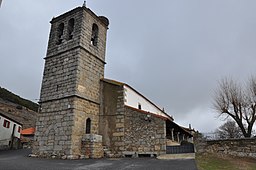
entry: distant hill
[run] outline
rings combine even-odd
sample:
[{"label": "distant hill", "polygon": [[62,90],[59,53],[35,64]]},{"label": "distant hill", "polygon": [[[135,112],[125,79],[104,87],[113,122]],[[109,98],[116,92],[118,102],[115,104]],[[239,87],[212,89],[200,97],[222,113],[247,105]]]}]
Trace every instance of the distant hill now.
[{"label": "distant hill", "polygon": [[15,94],[14,94],[6,89],[0,87],[0,98],[2,98],[2,99],[25,107],[36,112],[38,111],[38,109],[39,105],[29,100],[21,98],[21,97]]},{"label": "distant hill", "polygon": [[17,95],[5,89],[0,87],[0,113],[9,117],[23,124],[23,129],[29,128],[31,127],[35,127],[37,117],[38,113],[37,112],[39,105],[31,101],[24,99]]}]

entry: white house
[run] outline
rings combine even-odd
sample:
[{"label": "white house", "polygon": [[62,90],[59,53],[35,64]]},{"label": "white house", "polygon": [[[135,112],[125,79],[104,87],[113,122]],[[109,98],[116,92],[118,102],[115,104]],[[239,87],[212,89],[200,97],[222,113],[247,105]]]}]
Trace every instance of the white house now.
[{"label": "white house", "polygon": [[4,149],[13,148],[15,144],[16,139],[20,139],[20,134],[22,126],[22,124],[12,119],[1,113],[0,114],[0,149]]}]

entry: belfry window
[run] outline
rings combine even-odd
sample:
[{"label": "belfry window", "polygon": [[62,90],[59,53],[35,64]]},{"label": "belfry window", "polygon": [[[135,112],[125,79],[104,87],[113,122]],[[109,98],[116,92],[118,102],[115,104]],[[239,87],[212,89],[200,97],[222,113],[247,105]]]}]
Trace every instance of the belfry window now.
[{"label": "belfry window", "polygon": [[89,117],[86,121],[86,134],[90,134],[91,132],[91,119]]},{"label": "belfry window", "polygon": [[98,40],[98,32],[99,30],[97,25],[95,24],[93,24],[92,28],[91,43],[93,46],[97,46]]},{"label": "belfry window", "polygon": [[71,18],[68,22],[68,34],[67,39],[69,40],[73,38],[73,34],[75,21],[73,17],[72,20]]},{"label": "belfry window", "polygon": [[58,45],[62,43],[63,37],[64,27],[64,23],[62,23],[58,26],[57,35],[57,43],[56,44]]}]

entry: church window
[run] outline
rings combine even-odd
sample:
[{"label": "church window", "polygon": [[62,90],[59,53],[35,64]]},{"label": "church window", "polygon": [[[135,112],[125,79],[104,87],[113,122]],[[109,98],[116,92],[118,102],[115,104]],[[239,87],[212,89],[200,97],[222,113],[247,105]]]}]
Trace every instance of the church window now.
[{"label": "church window", "polygon": [[98,32],[99,30],[97,25],[95,24],[93,24],[92,28],[91,43],[93,46],[97,46],[98,40]]},{"label": "church window", "polygon": [[74,25],[75,21],[74,18],[71,18],[68,22],[68,35],[67,39],[69,40],[73,38]]},{"label": "church window", "polygon": [[91,132],[91,119],[89,117],[86,121],[86,134],[90,134]]},{"label": "church window", "polygon": [[140,103],[138,103],[138,109],[140,109],[141,111],[142,108]]},{"label": "church window", "polygon": [[62,43],[63,37],[64,27],[64,23],[62,23],[58,26],[57,33],[57,43],[56,44],[58,45]]}]

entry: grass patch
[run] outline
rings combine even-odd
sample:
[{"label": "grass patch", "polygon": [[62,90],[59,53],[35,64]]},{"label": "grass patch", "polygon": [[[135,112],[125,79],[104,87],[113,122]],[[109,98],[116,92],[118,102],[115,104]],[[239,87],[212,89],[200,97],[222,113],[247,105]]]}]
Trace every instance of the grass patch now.
[{"label": "grass patch", "polygon": [[256,170],[256,160],[254,159],[247,158],[229,157],[220,157],[214,154],[196,154],[196,160],[197,166],[199,170]]}]

